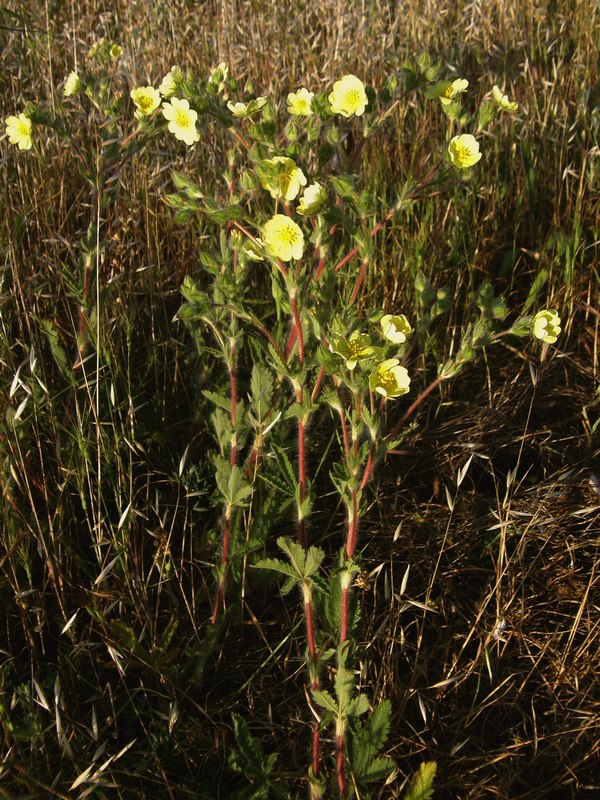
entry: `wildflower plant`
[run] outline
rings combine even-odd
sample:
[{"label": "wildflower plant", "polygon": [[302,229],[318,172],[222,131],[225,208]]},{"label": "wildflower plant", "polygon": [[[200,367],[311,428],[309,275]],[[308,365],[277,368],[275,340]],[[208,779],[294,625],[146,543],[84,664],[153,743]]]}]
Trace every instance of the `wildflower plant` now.
[{"label": "wildflower plant", "polygon": [[[545,343],[555,343],[561,329],[557,311],[543,310],[500,331],[508,310],[490,286],[482,285],[474,301],[474,316],[462,332],[461,342],[447,362],[435,365],[435,378],[417,394],[426,353],[418,351],[429,321],[449,308],[448,294],[418,277],[416,308],[365,308],[363,293],[378,233],[427,192],[441,190],[484,159],[467,116],[456,133],[456,107],[468,97],[468,80],[438,81],[429,67],[390,81],[378,92],[350,73],[322,92],[304,87],[281,98],[240,94],[224,63],[200,79],[173,67],[160,83],[114,92],[91,73],[67,79],[70,114],[76,97],[97,109],[102,126],[102,157],[115,171],[153,139],[173,137],[189,147],[222,131],[229,144],[222,168],[222,182],[200,187],[183,168],[172,173],[173,191],[163,198],[181,225],[199,219],[206,232],[206,246],[193,258],[181,290],[184,302],[176,318],[188,331],[200,357],[216,364],[213,381],[201,394],[208,407],[215,448],[209,457],[214,477],[213,505],[222,511],[213,562],[213,601],[205,644],[213,644],[224,618],[234,618],[247,572],[283,578],[282,594],[295,590],[304,613],[303,646],[311,733],[306,777],[312,798],[370,796],[370,785],[391,779],[396,766],[383,754],[392,710],[388,699],[367,696],[358,679],[360,609],[352,592],[361,569],[360,524],[374,470],[403,438],[406,420],[435,387],[454,376],[485,347],[504,336],[529,334]],[[437,99],[451,121],[446,140],[433,145],[434,163],[422,177],[408,177],[389,206],[380,209],[360,180],[361,156],[365,140],[377,132],[409,90]],[[308,466],[313,423],[335,430],[335,443],[323,457],[340,509],[337,558],[328,556],[311,521],[312,509],[323,500]],[[231,764],[240,773],[251,763],[265,790],[293,796],[279,785],[272,758],[262,757],[241,716],[233,719],[238,747]],[[86,324],[94,309],[90,289],[92,265],[101,263],[100,213],[82,243],[84,270],[79,349],[80,360],[95,343]],[[32,147],[33,120],[23,113],[5,120],[9,143],[24,151]],[[101,39],[88,58],[106,62],[123,54],[117,44]],[[418,772],[423,797],[430,796],[435,766],[425,763]],[[272,527],[281,521],[288,527],[293,517],[294,532],[273,542]],[[95,192],[107,206],[112,188],[96,180]],[[123,135],[114,121],[118,116],[130,126]]]}]

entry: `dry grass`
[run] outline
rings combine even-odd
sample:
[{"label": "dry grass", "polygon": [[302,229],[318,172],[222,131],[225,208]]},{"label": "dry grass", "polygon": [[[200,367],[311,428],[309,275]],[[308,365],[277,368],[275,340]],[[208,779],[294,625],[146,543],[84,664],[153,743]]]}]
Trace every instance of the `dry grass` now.
[{"label": "dry grass", "polygon": [[[7,3],[22,19],[4,18],[1,116],[51,92],[100,35],[122,42],[126,54],[114,77],[125,86],[159,79],[173,63],[201,72],[225,60],[240,83],[252,80],[257,92],[279,96],[303,83],[321,89],[349,70],[376,84],[425,49],[442,60],[444,73],[468,76],[477,100],[499,79],[525,112],[487,146],[485,182],[424,200],[380,236],[365,302],[414,307],[414,276],[419,269],[453,293],[455,307],[437,324],[431,346],[442,360],[455,346],[469,289],[489,277],[519,308],[536,273],[548,270],[547,304],[560,307],[565,329],[560,355],[542,363],[528,350],[491,354],[425,403],[403,449],[383,466],[361,534],[364,570],[360,599],[364,612],[361,680],[373,697],[390,697],[395,708],[390,750],[404,776],[425,757],[439,761],[438,798],[591,799],[599,793],[600,691],[598,673],[600,478],[598,463],[598,224],[596,191],[598,146],[597,8],[591,0],[547,4],[512,0],[464,3],[360,1],[256,0],[45,3]],[[240,781],[227,769],[232,711],[242,711],[255,734],[293,777],[304,774],[308,746],[300,613],[293,599],[273,603],[272,588],[247,582],[242,624],[232,625],[211,654],[206,643],[215,541],[214,517],[202,513],[211,469],[203,457],[211,442],[205,421],[197,416],[198,399],[212,366],[198,367],[184,333],[173,325],[182,279],[195,267],[205,230],[175,227],[160,200],[170,183],[158,151],[127,165],[87,163],[85,154],[48,135],[41,160],[16,159],[2,143],[3,217],[0,248],[0,406],[5,420],[31,392],[22,426],[0,432],[3,523],[0,544],[0,719],[3,741],[0,797],[66,797],[76,775],[135,744],[98,775],[97,797],[182,798],[229,797]],[[95,372],[76,346],[82,320],[80,240],[98,212],[81,170],[108,169],[111,202],[103,228],[107,254],[101,267],[103,387],[115,386],[116,400],[95,394]],[[422,176],[434,142],[442,141],[445,121],[434,121],[422,100],[412,98],[364,153],[371,184],[382,198],[410,174]],[[61,379],[41,321],[50,320],[77,374],[77,391]],[[199,147],[184,166],[202,182],[213,183],[223,141],[211,152]],[[326,496],[312,523],[332,552],[340,545],[339,524]],[[122,560],[99,582],[97,555],[109,541]],[[190,471],[180,474],[181,442],[190,443]],[[399,797],[400,778],[379,796]],[[459,489],[456,475],[473,456]],[[129,502],[136,513],[119,525]],[[90,121],[89,142],[99,135]]]}]

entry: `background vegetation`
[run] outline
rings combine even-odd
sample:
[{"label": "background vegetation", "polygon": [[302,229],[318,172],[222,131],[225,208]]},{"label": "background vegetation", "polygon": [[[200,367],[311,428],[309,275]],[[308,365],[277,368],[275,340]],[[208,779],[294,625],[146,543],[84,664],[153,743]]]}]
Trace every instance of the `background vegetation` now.
[{"label": "background vegetation", "polygon": [[[374,86],[424,52],[440,60],[446,73],[467,78],[476,101],[498,82],[522,108],[485,140],[475,179],[434,193],[395,219],[378,235],[362,301],[366,308],[398,309],[415,319],[420,313],[419,272],[448,298],[423,341],[414,396],[432,381],[427,354],[441,363],[455,351],[471,294],[486,280],[519,312],[536,282],[540,306],[559,308],[564,335],[542,363],[539,347],[520,339],[489,351],[422,403],[402,447],[379,465],[361,532],[363,572],[357,597],[362,610],[360,681],[374,698],[390,698],[394,712],[387,750],[400,772],[377,796],[399,797],[404,779],[425,759],[438,762],[437,798],[592,798],[600,789],[599,587],[598,346],[598,18],[594,2],[426,2],[257,0],[42,3],[5,4],[0,18],[2,119],[31,102],[58,105],[62,81],[101,36],[122,44],[124,53],[109,77],[123,91],[160,80],[173,63],[202,76],[223,60],[241,85],[252,80],[257,94],[280,98],[301,85],[320,91],[348,71]],[[177,318],[185,276],[201,277],[200,255],[213,232],[195,221],[179,226],[163,199],[172,188],[171,170],[183,167],[203,187],[216,184],[228,141],[202,141],[188,153],[167,140],[124,163],[94,156],[103,133],[90,118],[86,150],[47,130],[36,156],[1,143],[3,206],[0,246],[0,471],[2,486],[0,557],[0,795],[6,797],[201,798],[234,796],[254,777],[240,755],[232,715],[240,714],[265,752],[276,754],[280,777],[302,782],[310,744],[302,665],[303,622],[298,601],[240,569],[242,591],[219,626],[210,626],[221,520],[211,504],[215,476],[206,454],[214,447],[203,390],[210,387],[215,364],[198,359],[189,332]],[[409,175],[422,177],[442,149],[447,122],[412,94],[362,152],[361,177],[383,203]],[[324,503],[309,520],[322,546],[335,551],[343,521],[323,476]],[[84,282],[100,185],[108,202],[100,230],[103,257],[98,287]],[[314,472],[333,434],[316,428],[310,433]],[[81,327],[102,333],[88,354],[81,346]],[[270,545],[291,527],[283,516],[268,534]],[[411,402],[405,398],[394,409],[398,421]]]}]

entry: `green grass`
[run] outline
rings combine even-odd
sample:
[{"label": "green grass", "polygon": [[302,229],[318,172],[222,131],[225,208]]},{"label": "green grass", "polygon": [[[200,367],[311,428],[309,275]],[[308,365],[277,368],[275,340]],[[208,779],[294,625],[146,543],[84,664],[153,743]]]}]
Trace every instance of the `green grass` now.
[{"label": "green grass", "polygon": [[[538,280],[531,308],[558,307],[564,334],[544,361],[534,343],[514,338],[486,351],[422,401],[400,445],[377,467],[360,528],[361,575],[354,598],[360,610],[358,684],[374,703],[388,698],[393,710],[386,752],[400,769],[395,781],[372,789],[376,797],[400,797],[403,780],[427,759],[438,762],[435,798],[592,798],[598,789],[600,690],[595,663],[598,633],[598,328],[600,321],[597,195],[598,122],[597,9],[590,1],[570,3],[410,4],[401,12],[382,0],[367,2],[206,2],[200,7],[177,0],[144,7],[127,4],[10,3],[1,10],[2,119],[32,101],[54,114],[60,103],[59,84],[100,35],[123,44],[124,58],[109,68],[110,80],[126,95],[132,86],[159,81],[173,63],[201,75],[224,60],[241,85],[252,80],[256,94],[281,97],[301,84],[319,91],[350,70],[377,88],[408,59],[427,52],[442,62],[442,73],[468,77],[473,108],[496,81],[522,106],[481,138],[483,157],[472,179],[437,189],[398,215],[375,237],[361,307],[399,309],[421,324],[412,353],[413,388],[387,412],[391,428],[460,345],[460,331],[473,318],[473,297],[487,279],[517,316]],[[187,275],[208,286],[199,258],[215,244],[215,229],[196,216],[180,226],[163,198],[174,191],[170,171],[183,171],[208,192],[228,196],[222,173],[231,141],[221,134],[186,153],[164,136],[121,163],[92,114],[65,138],[47,128],[35,153],[22,154],[2,140],[3,218],[0,236],[0,471],[2,488],[0,550],[0,797],[188,798],[231,797],[256,779],[233,732],[238,714],[266,754],[277,754],[275,782],[305,796],[312,719],[306,700],[304,619],[298,594],[280,595],[277,581],[251,566],[259,557],[279,555],[276,538],[295,534],[294,504],[269,488],[282,479],[274,462],[233,532],[236,546],[226,593],[228,610],[211,626],[223,522],[210,454],[217,450],[204,391],[227,385],[213,341],[203,326],[181,322],[181,287]],[[361,176],[382,210],[409,178],[420,181],[444,152],[447,120],[418,93],[411,94],[361,152]],[[307,534],[332,562],[342,542],[345,517],[327,475],[340,441],[324,412],[308,426],[308,465],[318,493]],[[273,323],[268,281],[252,278],[257,316]],[[240,357],[240,397],[250,392],[253,344]],[[452,301],[433,306],[415,284],[423,277]],[[323,742],[328,767],[334,750]],[[460,487],[456,479],[473,455]]]}]

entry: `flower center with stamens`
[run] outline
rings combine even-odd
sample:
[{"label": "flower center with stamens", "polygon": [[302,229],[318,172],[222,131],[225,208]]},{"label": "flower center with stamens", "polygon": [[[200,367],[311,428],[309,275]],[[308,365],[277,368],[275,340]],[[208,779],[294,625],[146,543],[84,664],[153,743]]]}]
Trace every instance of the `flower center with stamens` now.
[{"label": "flower center with stamens", "polygon": [[175,122],[177,126],[187,129],[192,127],[190,116],[187,112],[181,110],[177,110],[175,116]]}]

